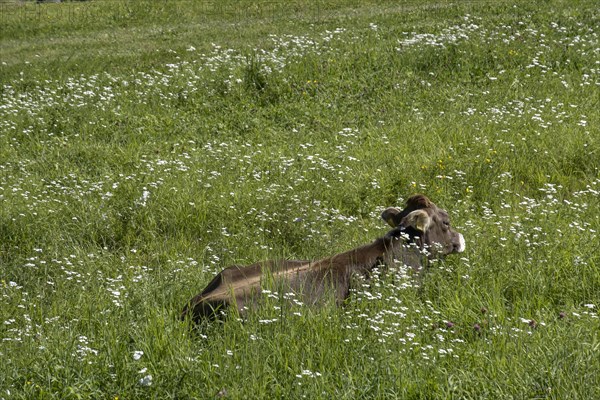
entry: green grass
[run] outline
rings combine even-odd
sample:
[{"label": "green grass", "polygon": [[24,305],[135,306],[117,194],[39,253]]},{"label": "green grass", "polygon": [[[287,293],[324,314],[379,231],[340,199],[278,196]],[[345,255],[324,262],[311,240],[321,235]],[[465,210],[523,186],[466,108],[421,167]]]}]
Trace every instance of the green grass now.
[{"label": "green grass", "polygon": [[[0,358],[0,399],[153,398],[303,398],[553,398],[600,398],[599,318],[600,98],[599,10],[594,1],[498,2],[368,2],[327,0],[306,7],[303,2],[90,1],[40,5],[15,1],[1,2],[0,147]],[[387,231],[378,214],[387,206],[398,206],[413,193],[423,193],[450,212],[455,227],[466,236],[467,251],[433,267],[417,289],[408,277],[392,274],[356,288],[344,308],[327,305],[316,309],[267,298],[261,309],[243,322],[234,317],[193,331],[177,319],[184,304],[225,266],[273,258],[317,259],[369,242]]]}]

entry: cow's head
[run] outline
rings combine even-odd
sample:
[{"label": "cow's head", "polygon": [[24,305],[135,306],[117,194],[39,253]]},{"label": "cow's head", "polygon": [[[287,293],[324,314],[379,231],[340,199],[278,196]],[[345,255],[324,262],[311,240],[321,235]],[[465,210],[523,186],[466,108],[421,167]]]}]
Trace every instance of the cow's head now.
[{"label": "cow's head", "polygon": [[409,198],[406,203],[406,207],[402,210],[392,207],[385,209],[380,217],[395,229],[389,233],[396,237],[403,236],[410,242],[415,243],[429,252],[431,258],[435,258],[452,253],[459,253],[465,250],[465,241],[463,235],[455,231],[451,227],[448,213],[444,210],[439,208],[423,195],[416,195]]}]

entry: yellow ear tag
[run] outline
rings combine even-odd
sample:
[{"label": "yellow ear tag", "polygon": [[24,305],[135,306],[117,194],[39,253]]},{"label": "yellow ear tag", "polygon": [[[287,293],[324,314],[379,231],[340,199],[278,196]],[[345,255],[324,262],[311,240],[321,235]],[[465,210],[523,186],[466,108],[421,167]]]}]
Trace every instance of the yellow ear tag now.
[{"label": "yellow ear tag", "polygon": [[386,222],[392,227],[396,227],[395,226],[394,222],[393,217],[389,217]]},{"label": "yellow ear tag", "polygon": [[416,229],[422,232],[425,232],[425,227],[423,222],[420,222],[415,225]]}]

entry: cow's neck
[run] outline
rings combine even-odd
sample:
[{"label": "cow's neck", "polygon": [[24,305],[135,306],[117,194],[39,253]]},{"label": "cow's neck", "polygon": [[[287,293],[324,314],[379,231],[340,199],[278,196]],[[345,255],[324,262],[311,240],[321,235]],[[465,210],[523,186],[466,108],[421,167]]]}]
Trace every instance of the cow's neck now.
[{"label": "cow's neck", "polygon": [[384,236],[367,245],[362,246],[320,261],[314,264],[311,269],[315,270],[319,270],[331,268],[335,269],[344,268],[346,273],[359,272],[357,273],[367,274],[375,267],[382,264],[392,265],[396,260],[416,270],[420,270],[426,261],[426,259],[421,250],[419,245],[409,244],[406,239],[399,236]]},{"label": "cow's neck", "polygon": [[428,261],[427,256],[423,253],[421,243],[410,242],[401,236],[387,236],[382,238],[385,248],[383,257],[385,264],[390,265],[396,262],[400,262],[405,266],[411,267],[413,270],[418,271],[427,265]]}]

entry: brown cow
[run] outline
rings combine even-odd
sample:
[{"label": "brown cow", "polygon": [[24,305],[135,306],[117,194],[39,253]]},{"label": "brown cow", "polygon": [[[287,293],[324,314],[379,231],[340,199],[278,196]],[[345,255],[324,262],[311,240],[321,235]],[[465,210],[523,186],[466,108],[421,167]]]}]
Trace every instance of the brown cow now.
[{"label": "brown cow", "polygon": [[275,288],[281,288],[287,292],[293,292],[306,304],[314,304],[324,299],[327,293],[332,293],[337,302],[343,302],[349,293],[352,274],[361,274],[367,276],[372,269],[379,265],[388,265],[397,260],[419,271],[428,260],[440,258],[448,254],[465,251],[465,243],[463,235],[451,229],[448,213],[439,208],[423,195],[417,195],[408,199],[405,209],[387,208],[380,216],[394,228],[384,236],[369,244],[318,261],[278,260],[265,261],[247,266],[230,266],[219,273],[201,293],[191,299],[184,308],[181,316],[182,320],[189,316],[198,323],[204,317],[212,318],[216,317],[216,311],[234,305],[239,311],[243,311],[247,305],[254,304],[267,282],[273,283]]}]

